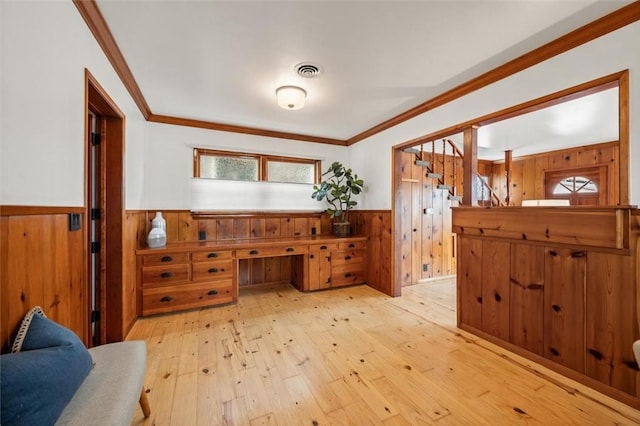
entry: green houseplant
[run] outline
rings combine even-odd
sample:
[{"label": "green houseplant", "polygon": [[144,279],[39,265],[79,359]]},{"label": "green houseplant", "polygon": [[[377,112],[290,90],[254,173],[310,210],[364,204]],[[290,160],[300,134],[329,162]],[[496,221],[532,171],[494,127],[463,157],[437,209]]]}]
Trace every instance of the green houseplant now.
[{"label": "green houseplant", "polygon": [[329,205],[326,211],[331,219],[333,219],[333,232],[335,236],[344,237],[350,235],[349,211],[357,205],[357,201],[352,200],[352,195],[357,195],[362,192],[364,183],[357,175],[353,173],[351,168],[345,168],[341,162],[333,162],[329,168],[323,174],[323,181],[318,185],[314,185],[311,197],[319,201],[326,199]]}]

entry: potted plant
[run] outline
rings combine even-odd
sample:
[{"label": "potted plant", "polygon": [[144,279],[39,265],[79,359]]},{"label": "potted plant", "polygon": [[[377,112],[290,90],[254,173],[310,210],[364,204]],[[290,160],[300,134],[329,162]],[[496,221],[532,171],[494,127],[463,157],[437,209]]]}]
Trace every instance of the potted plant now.
[{"label": "potted plant", "polygon": [[319,201],[326,199],[330,206],[326,210],[333,222],[333,235],[340,237],[345,237],[350,235],[350,224],[348,220],[349,211],[358,203],[351,199],[352,195],[357,195],[361,193],[363,189],[364,180],[358,178],[357,174],[353,174],[352,169],[344,167],[342,163],[338,162],[333,162],[326,172],[323,173],[324,180],[318,185],[314,185],[311,197]]}]

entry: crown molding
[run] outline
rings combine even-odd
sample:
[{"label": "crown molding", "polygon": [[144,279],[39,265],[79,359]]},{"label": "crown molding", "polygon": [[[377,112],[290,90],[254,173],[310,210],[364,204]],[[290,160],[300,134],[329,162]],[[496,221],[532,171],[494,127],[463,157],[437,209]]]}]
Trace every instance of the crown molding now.
[{"label": "crown molding", "polygon": [[346,146],[347,142],[343,140],[329,138],[303,134],[299,134],[265,129],[213,122],[165,115],[152,114],[146,120],[151,122],[192,127],[220,131],[238,133],[300,141]]},{"label": "crown molding", "polygon": [[125,59],[116,43],[114,38],[103,16],[94,0],[73,0],[74,4],[108,59],[141,112],[144,118],[148,120],[152,113]]}]

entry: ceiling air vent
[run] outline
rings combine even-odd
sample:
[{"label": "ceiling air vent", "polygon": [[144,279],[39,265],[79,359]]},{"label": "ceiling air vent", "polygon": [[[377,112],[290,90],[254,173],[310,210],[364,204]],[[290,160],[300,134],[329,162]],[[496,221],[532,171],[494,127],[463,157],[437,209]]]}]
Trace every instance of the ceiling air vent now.
[{"label": "ceiling air vent", "polygon": [[301,63],[293,67],[298,75],[304,78],[313,78],[319,76],[322,72],[322,67],[316,64],[310,63]]}]

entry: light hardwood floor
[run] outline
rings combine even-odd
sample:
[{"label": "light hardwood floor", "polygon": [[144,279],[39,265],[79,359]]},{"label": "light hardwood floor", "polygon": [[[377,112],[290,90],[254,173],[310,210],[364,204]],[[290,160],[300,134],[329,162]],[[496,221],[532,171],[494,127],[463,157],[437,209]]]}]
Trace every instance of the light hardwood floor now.
[{"label": "light hardwood floor", "polygon": [[421,284],[404,288],[402,298],[391,298],[365,286],[302,294],[289,285],[261,286],[241,289],[239,304],[139,319],[128,338],[146,340],[148,351],[146,386],[152,411],[151,418],[144,420],[140,408],[131,424],[184,425],[508,425],[516,424],[577,425],[640,424],[640,412],[456,328],[454,282],[447,281]]}]

